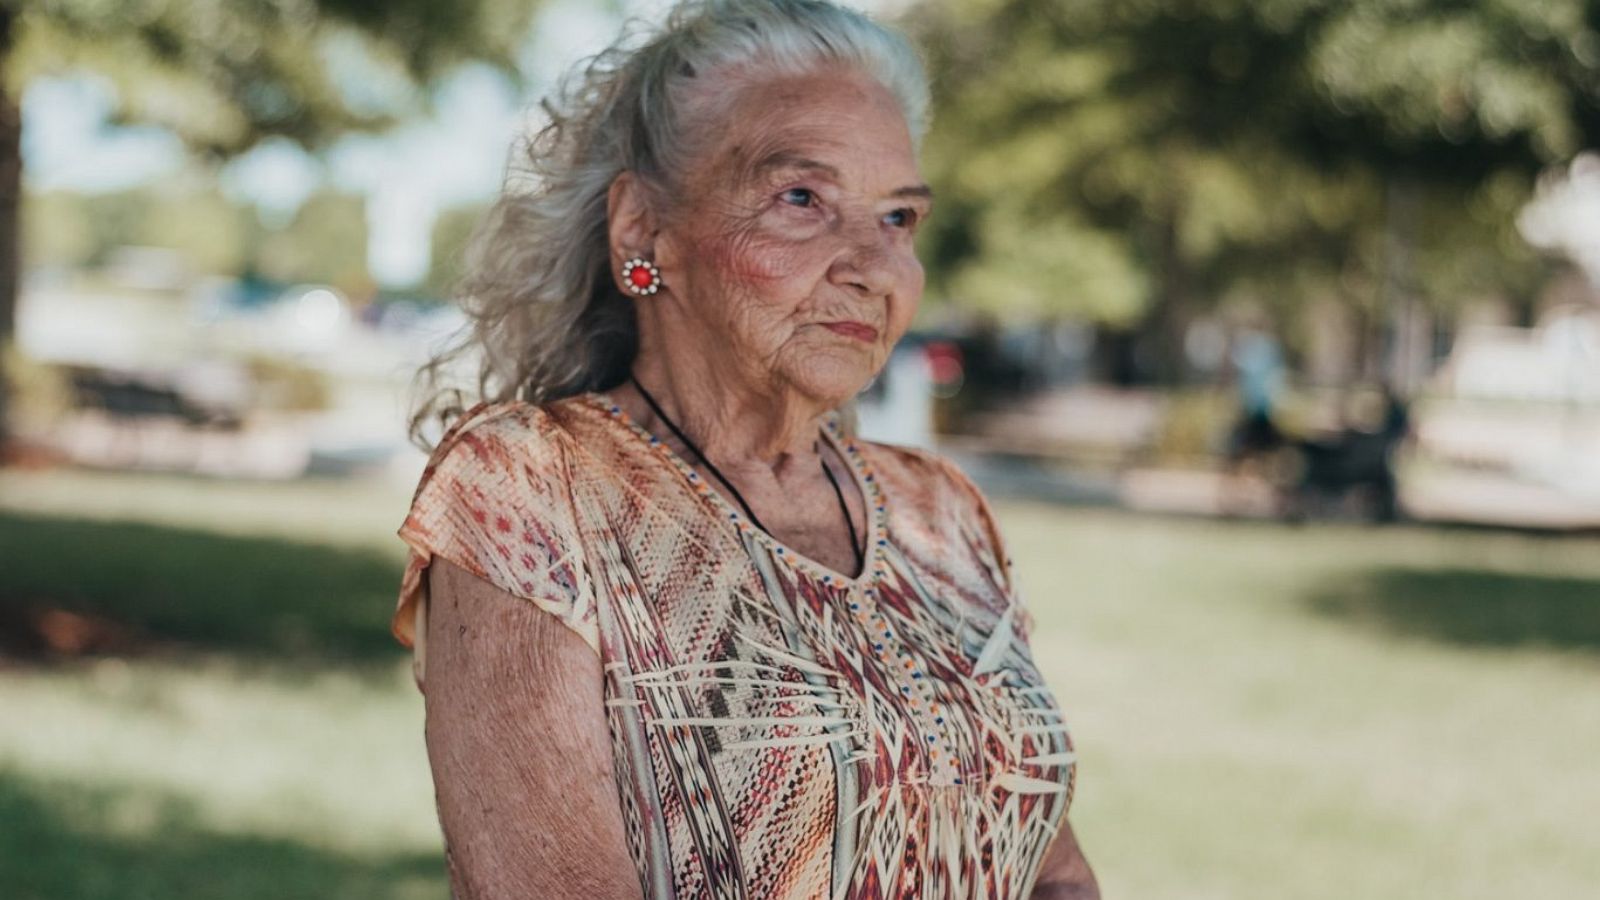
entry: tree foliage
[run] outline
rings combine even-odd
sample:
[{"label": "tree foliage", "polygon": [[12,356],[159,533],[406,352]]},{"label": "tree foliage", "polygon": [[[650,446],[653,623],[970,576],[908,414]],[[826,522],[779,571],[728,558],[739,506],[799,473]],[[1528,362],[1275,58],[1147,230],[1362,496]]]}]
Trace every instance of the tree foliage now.
[{"label": "tree foliage", "polygon": [[254,246],[251,269],[260,275],[276,281],[296,281],[332,284],[353,295],[369,294],[373,286],[367,267],[368,229],[365,197],[324,189],[312,195],[301,206],[285,228],[262,234]]},{"label": "tree foliage", "polygon": [[361,196],[323,189],[310,196],[283,227],[267,228],[254,207],[234,202],[219,190],[214,180],[192,177],[94,195],[59,190],[31,196],[24,229],[25,257],[31,265],[54,265],[69,268],[93,266],[103,263],[119,248],[132,245],[178,250],[195,274],[227,276],[247,271],[274,281],[329,283],[356,294],[371,290],[371,279],[366,266],[367,236],[366,204]]},{"label": "tree foliage", "polygon": [[[0,0],[0,352],[12,338],[20,273],[21,173],[19,98],[30,80],[40,75],[91,72],[106,76],[116,90],[114,124],[136,122],[167,127],[202,157],[217,161],[245,152],[269,137],[282,136],[314,150],[351,131],[384,129],[406,111],[432,106],[428,84],[459,63],[483,61],[515,77],[517,57],[539,4],[534,0],[27,0]],[[8,384],[0,376],[0,450],[8,437]]]},{"label": "tree foliage", "polygon": [[1541,269],[1512,226],[1539,170],[1600,144],[1600,0],[1483,0],[966,0],[931,0],[916,21],[935,74],[935,125],[924,156],[942,197],[927,243],[935,287],[985,305],[1032,308],[1043,298],[1059,310],[1113,322],[1184,314],[1241,295],[1293,307],[1312,296],[1334,294],[1370,308],[1385,282],[1395,281],[1396,247],[1405,248],[1404,287],[1443,308],[1465,293],[1526,292]]},{"label": "tree foliage", "polygon": [[115,122],[153,124],[169,128],[202,156],[223,158],[241,153],[267,137],[282,136],[314,149],[349,131],[379,129],[394,123],[399,115],[430,103],[426,84],[452,67],[468,60],[485,62],[517,78],[516,56],[539,4],[518,0],[182,0],[28,0],[14,23],[16,47],[6,63],[7,88],[15,96],[32,76],[90,71],[108,77],[116,92]]},{"label": "tree foliage", "polygon": [[489,205],[480,203],[457,206],[442,210],[436,218],[430,237],[430,264],[423,288],[430,296],[441,299],[449,299],[465,270],[464,254],[474,231],[489,209]]}]

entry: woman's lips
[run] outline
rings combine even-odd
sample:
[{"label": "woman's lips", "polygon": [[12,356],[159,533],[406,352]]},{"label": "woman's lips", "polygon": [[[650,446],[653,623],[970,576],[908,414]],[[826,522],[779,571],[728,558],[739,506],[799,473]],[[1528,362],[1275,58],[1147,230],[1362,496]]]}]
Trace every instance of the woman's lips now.
[{"label": "woman's lips", "polygon": [[854,321],[840,321],[823,323],[826,328],[842,335],[870,343],[876,340],[878,333],[877,329],[867,324]]}]

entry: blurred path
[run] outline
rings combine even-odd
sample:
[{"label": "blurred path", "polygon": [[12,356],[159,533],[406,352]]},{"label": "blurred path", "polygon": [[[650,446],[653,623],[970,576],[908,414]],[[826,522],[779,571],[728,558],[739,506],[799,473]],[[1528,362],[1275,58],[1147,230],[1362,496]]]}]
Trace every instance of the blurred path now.
[{"label": "blurred path", "polygon": [[[1160,436],[1164,399],[1154,393],[1094,387],[1045,394],[1009,409],[983,415],[980,426],[984,436],[951,437],[937,445],[992,495],[1061,503],[1119,508],[1154,513],[1214,517],[1273,518],[1275,505],[1271,487],[1257,478],[1226,479],[1218,468],[1147,463]],[[1600,497],[1489,469],[1451,467],[1407,461],[1400,466],[1400,496],[1407,519],[1423,523],[1466,524],[1555,531],[1600,530]]]}]

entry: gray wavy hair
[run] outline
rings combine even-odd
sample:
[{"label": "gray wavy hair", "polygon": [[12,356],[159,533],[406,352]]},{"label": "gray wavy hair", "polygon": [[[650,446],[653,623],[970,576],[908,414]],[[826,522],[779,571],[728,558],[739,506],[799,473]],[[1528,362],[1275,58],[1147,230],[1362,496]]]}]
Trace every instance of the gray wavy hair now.
[{"label": "gray wavy hair", "polygon": [[451,292],[469,320],[456,343],[432,357],[417,373],[408,435],[420,448],[432,449],[421,433],[430,420],[448,428],[472,400],[459,388],[441,388],[441,374],[478,353],[477,399],[496,401],[517,399],[539,404],[588,390],[604,390],[626,380],[639,344],[633,307],[611,280],[606,196],[613,181],[624,169],[637,173],[652,198],[668,204],[716,127],[707,127],[740,89],[764,78],[803,74],[843,65],[865,73],[882,83],[898,101],[916,147],[926,132],[929,110],[927,77],[919,54],[902,35],[861,13],[820,0],[685,0],[674,7],[658,29],[630,19],[616,43],[572,68],[540,104],[549,119],[512,157],[501,194],[475,228],[462,257],[464,274]]}]

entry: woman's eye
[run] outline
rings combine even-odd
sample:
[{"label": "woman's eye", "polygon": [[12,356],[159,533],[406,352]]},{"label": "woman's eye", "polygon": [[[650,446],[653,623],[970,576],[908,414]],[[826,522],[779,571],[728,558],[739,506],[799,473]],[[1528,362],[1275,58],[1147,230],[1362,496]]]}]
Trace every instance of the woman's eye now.
[{"label": "woman's eye", "polygon": [[781,196],[792,205],[807,207],[813,205],[815,198],[814,192],[806,188],[791,188],[784,191]]},{"label": "woman's eye", "polygon": [[912,228],[917,223],[918,219],[915,210],[908,208],[902,208],[893,211],[886,216],[895,227]]}]

